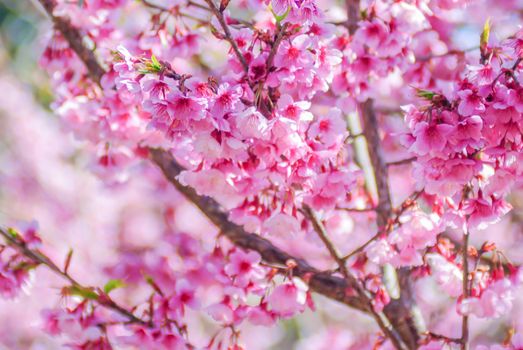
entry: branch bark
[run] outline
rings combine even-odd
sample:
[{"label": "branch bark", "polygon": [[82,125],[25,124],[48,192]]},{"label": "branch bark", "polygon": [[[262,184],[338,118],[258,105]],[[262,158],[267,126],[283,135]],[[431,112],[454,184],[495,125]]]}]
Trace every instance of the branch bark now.
[{"label": "branch bark", "polygon": [[190,201],[199,208],[204,215],[219,229],[221,233],[237,246],[244,249],[257,251],[262,257],[264,261],[270,264],[283,265],[290,261],[294,261],[297,265],[293,270],[293,274],[307,281],[311,290],[359,310],[369,312],[368,307],[358,296],[352,296],[350,290],[354,288],[355,284],[345,280],[320,271],[312,267],[304,260],[293,256],[276,247],[272,243],[258,235],[246,232],[242,227],[230,221],[220,205],[213,199],[209,197],[198,195],[195,190],[180,183],[176,178],[184,169],[178,164],[170,153],[159,149],[150,149],[150,156],[153,162],[160,168],[164,175],[175,187],[181,193]]},{"label": "branch bark", "polygon": [[[377,189],[378,199],[378,204],[376,209],[377,215],[378,232],[386,232],[389,219],[393,217],[392,203],[388,180],[388,168],[383,154],[379,132],[378,120],[375,112],[373,100],[368,99],[365,103],[360,104],[361,115],[364,122],[364,127],[363,132],[367,142],[369,155],[373,169]],[[415,305],[411,290],[409,271],[403,268],[398,271],[399,285],[401,290],[399,299],[392,299],[390,303],[385,307],[384,312],[394,327],[401,336],[402,340],[409,349],[417,349],[419,337],[419,333],[411,311]]]}]

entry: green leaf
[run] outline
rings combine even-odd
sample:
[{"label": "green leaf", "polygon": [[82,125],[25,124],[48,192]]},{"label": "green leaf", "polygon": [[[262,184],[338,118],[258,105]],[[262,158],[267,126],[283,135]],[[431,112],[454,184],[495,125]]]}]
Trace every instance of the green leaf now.
[{"label": "green leaf", "polygon": [[162,71],[163,67],[163,66],[154,55],[152,55],[150,60],[146,61],[143,65],[143,67],[140,71],[141,75],[142,74],[158,73]]},{"label": "green leaf", "polygon": [[280,16],[276,14],[272,8],[272,6],[273,5],[269,4],[269,8],[276,20],[277,24],[280,24],[288,15],[290,12],[291,8],[289,5],[285,13],[281,15]]},{"label": "green leaf", "polygon": [[112,279],[105,284],[104,288],[103,288],[105,293],[108,294],[113,290],[119,288],[121,288],[125,286],[125,284],[122,280],[118,279]]},{"label": "green leaf", "polygon": [[8,228],[7,230],[8,234],[10,234],[14,239],[18,239],[20,238],[20,234],[14,229],[12,228]]},{"label": "green leaf", "polygon": [[417,90],[417,96],[431,101],[437,94],[437,93],[428,90],[418,89]]},{"label": "green leaf", "polygon": [[480,47],[485,49],[488,44],[490,35],[491,25],[490,18],[488,18],[485,23],[481,34],[480,41]]},{"label": "green leaf", "polygon": [[78,285],[74,285],[66,288],[71,295],[74,295],[82,297],[86,299],[94,300],[98,300],[99,296],[93,289],[79,286]]},{"label": "green leaf", "polygon": [[151,62],[152,60],[153,65],[157,66],[161,66],[161,65],[155,56],[156,55],[152,55],[151,58]]}]

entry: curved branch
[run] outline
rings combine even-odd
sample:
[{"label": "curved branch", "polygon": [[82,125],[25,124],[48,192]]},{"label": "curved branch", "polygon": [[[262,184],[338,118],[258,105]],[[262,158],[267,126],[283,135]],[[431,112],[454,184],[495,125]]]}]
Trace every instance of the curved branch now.
[{"label": "curved branch", "polygon": [[167,179],[174,185],[176,189],[201,210],[201,211],[215,226],[219,228],[221,233],[237,246],[244,249],[257,251],[262,257],[264,261],[270,264],[285,265],[290,261],[294,261],[297,265],[293,269],[293,274],[306,280],[313,291],[362,311],[369,311],[366,303],[359,297],[350,295],[355,285],[345,280],[317,270],[308,264],[305,260],[294,257],[275,246],[269,241],[255,234],[246,232],[241,226],[230,221],[227,215],[216,201],[209,197],[198,195],[194,189],[183,185],[177,180],[177,176],[184,170],[175,160],[170,153],[159,149],[150,149],[150,158],[161,170]]},{"label": "curved branch", "polygon": [[[64,270],[60,269],[51,259],[38,250],[33,250],[27,247],[26,243],[8,233],[4,228],[0,227],[0,236],[3,236],[8,245],[9,245],[16,249],[26,257],[30,259],[35,263],[47,266],[49,269],[69,282],[71,286],[78,287],[83,290],[90,290],[91,288],[82,285]],[[144,325],[149,325],[149,323],[134,315],[132,312],[121,306],[105,295],[102,301],[95,299],[99,305],[109,309],[123,316],[128,319],[129,323]]]}]

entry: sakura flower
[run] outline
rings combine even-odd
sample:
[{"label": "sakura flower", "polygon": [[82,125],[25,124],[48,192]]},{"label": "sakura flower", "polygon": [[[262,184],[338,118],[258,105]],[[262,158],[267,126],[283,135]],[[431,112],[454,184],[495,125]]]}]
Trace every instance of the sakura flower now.
[{"label": "sakura flower", "polygon": [[216,97],[214,99],[214,103],[211,109],[211,113],[214,118],[218,118],[229,112],[235,111],[238,103],[243,92],[241,86],[232,87],[227,83],[223,83],[218,89]]},{"label": "sakura flower", "polygon": [[252,280],[261,279],[263,276],[263,271],[259,264],[261,261],[261,255],[257,252],[253,251],[246,253],[241,250],[237,250],[229,256],[229,262],[224,269],[228,275],[235,278],[239,286],[245,286]]},{"label": "sakura flower", "polygon": [[374,49],[378,48],[379,44],[386,40],[388,34],[388,30],[384,23],[380,20],[376,19],[371,21],[364,21],[356,33],[354,40],[362,45],[367,45],[370,49]]},{"label": "sakura flower", "polygon": [[467,315],[471,314],[481,318],[491,317],[496,318],[505,315],[510,312],[514,298],[514,289],[511,283],[508,279],[500,279],[492,284],[483,291],[479,297],[470,297],[461,301],[458,308],[461,313]]},{"label": "sakura flower", "polygon": [[490,201],[482,198],[476,198],[468,201],[464,210],[469,214],[468,224],[470,228],[475,228],[479,230],[484,230],[490,225],[499,222],[502,216],[509,212],[512,208],[510,204],[501,199],[492,198]]},{"label": "sakura flower", "polygon": [[293,67],[300,67],[301,69],[310,67],[313,63],[314,57],[307,49],[310,45],[310,38],[306,35],[301,35],[294,38],[291,43],[285,41],[281,44],[277,54],[274,60],[274,64],[279,67],[286,67],[292,70],[297,69]]},{"label": "sakura flower", "polygon": [[485,111],[485,107],[482,100],[480,96],[479,96],[474,92],[470,90],[463,90],[458,92],[458,96],[462,99],[458,107],[458,112],[463,116],[469,116],[480,113]]},{"label": "sakura flower", "polygon": [[424,155],[442,151],[445,147],[448,141],[448,137],[454,130],[453,126],[446,124],[429,124],[426,122],[421,122],[416,125],[413,134],[416,140],[410,150],[420,155]]},{"label": "sakura flower", "polygon": [[341,111],[338,109],[332,109],[328,114],[318,117],[311,125],[308,131],[309,138],[315,139],[322,143],[325,147],[329,148],[340,143],[346,136],[347,132],[347,127],[345,122],[342,117]]},{"label": "sakura flower", "polygon": [[214,169],[209,169],[196,172],[183,171],[179,176],[179,179],[181,183],[188,185],[196,189],[201,194],[209,196],[214,196],[222,200],[224,205],[231,206],[238,204],[241,199],[233,185],[229,182],[224,174],[218,170]]},{"label": "sakura flower", "polygon": [[216,321],[225,325],[233,324],[234,318],[234,312],[231,307],[225,303],[222,302],[211,305],[206,308],[207,313]]},{"label": "sakura flower", "polygon": [[355,182],[355,174],[348,171],[335,171],[318,174],[314,180],[312,192],[305,200],[308,203],[315,209],[325,209],[334,207],[337,202],[347,196]]},{"label": "sakura flower", "polygon": [[296,217],[287,214],[283,212],[279,212],[269,218],[263,225],[264,229],[268,234],[278,236],[283,236],[297,234],[300,230],[300,225]]},{"label": "sakura flower", "polygon": [[390,245],[386,239],[379,239],[373,241],[366,247],[365,252],[370,261],[380,266],[390,262],[398,255],[394,248]]},{"label": "sakura flower", "polygon": [[194,286],[191,285],[188,280],[184,279],[176,281],[175,291],[173,296],[169,302],[169,306],[172,310],[176,310],[183,314],[186,306],[194,309],[199,307],[199,303],[197,298],[196,298]]},{"label": "sakura flower", "polygon": [[273,290],[268,299],[268,303],[269,309],[281,317],[285,318],[290,317],[297,313],[304,312],[306,301],[307,295],[306,297],[307,290],[303,283],[296,281],[291,281],[283,284],[279,285]]},{"label": "sakura flower", "polygon": [[267,137],[268,125],[267,121],[264,116],[253,107],[250,107],[244,111],[235,115],[235,122],[238,130],[237,132],[244,138],[248,138],[263,139]]},{"label": "sakura flower", "polygon": [[202,119],[205,115],[204,111],[206,107],[206,103],[205,100],[198,98],[192,98],[181,94],[176,92],[168,94],[166,99],[168,102],[168,107],[167,111],[171,117],[177,120],[187,121],[190,120],[198,120]]},{"label": "sakura flower", "polygon": [[283,94],[280,98],[277,105],[280,112],[283,117],[296,121],[310,121],[313,119],[313,115],[307,111],[311,106],[310,102],[306,101],[302,101],[294,102],[292,97],[287,94]]},{"label": "sakura flower", "polygon": [[461,295],[463,290],[462,285],[463,273],[457,266],[449,261],[439,254],[433,253],[429,253],[425,257],[431,269],[431,273],[440,287],[452,297],[457,297]]}]

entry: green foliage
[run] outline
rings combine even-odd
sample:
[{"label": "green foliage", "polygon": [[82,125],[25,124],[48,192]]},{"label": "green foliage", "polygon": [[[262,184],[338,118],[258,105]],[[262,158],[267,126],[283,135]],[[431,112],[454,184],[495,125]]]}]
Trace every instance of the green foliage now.
[{"label": "green foliage", "polygon": [[125,287],[125,283],[122,280],[118,279],[112,279],[105,284],[104,288],[103,288],[105,293],[108,294],[115,289]]}]

